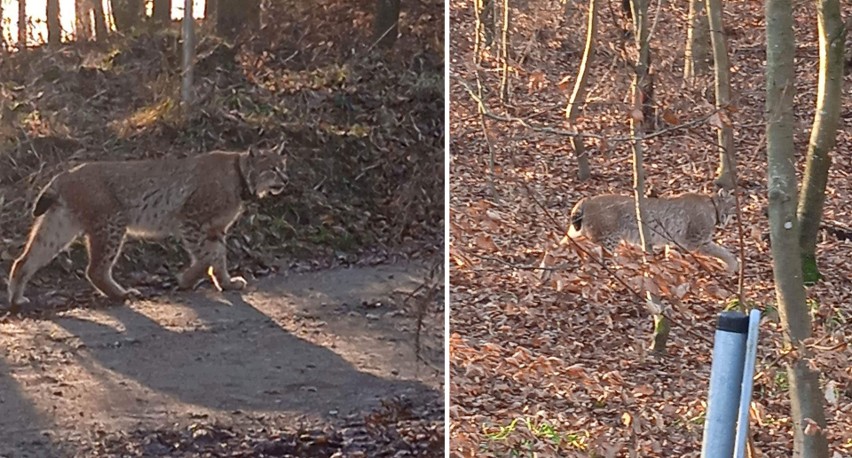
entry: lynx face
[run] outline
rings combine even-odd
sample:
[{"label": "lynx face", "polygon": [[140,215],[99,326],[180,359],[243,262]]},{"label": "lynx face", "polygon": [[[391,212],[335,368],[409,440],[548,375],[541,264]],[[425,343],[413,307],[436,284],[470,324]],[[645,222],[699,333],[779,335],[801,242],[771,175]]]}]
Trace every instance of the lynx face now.
[{"label": "lynx face", "polygon": [[735,199],[733,192],[723,189],[719,189],[711,197],[717,213],[717,225],[724,228],[733,218],[736,214]]},{"label": "lynx face", "polygon": [[287,185],[286,158],[280,151],[250,151],[242,153],[217,151],[188,158],[135,161],[86,163],[58,175],[42,190],[32,211],[36,218],[23,253],[13,264],[8,284],[9,303],[13,308],[28,301],[23,295],[26,284],[33,274],[49,262],[80,235],[86,236],[89,260],[86,275],[92,285],[106,296],[120,301],[139,292],[123,288],[112,277],[112,268],[119,255],[126,236],[156,240],[173,234],[180,239],[190,258],[190,264],[179,277],[180,288],[191,288],[203,280],[209,268],[213,269],[214,285],[219,289],[242,289],[247,282],[240,277],[230,277],[227,270],[225,236],[242,211],[244,201],[283,193]]},{"label": "lynx face", "polygon": [[[735,256],[712,241],[716,225],[728,221],[734,209],[732,197],[725,192],[711,196],[693,193],[685,193],[673,197],[665,198],[647,198],[645,202],[648,231],[647,237],[650,245],[673,245],[720,259],[725,263],[729,272],[737,270],[738,262]],[[608,194],[581,199],[573,208],[571,214],[571,226],[567,235],[573,238],[582,236],[612,251],[621,240],[638,246],[640,238],[633,197]]]},{"label": "lynx face", "polygon": [[287,157],[281,154],[277,151],[268,151],[258,152],[250,148],[248,154],[245,158],[243,165],[243,172],[248,183],[254,183],[254,194],[259,198],[263,198],[269,195],[279,195],[284,191],[289,181],[287,174]]}]

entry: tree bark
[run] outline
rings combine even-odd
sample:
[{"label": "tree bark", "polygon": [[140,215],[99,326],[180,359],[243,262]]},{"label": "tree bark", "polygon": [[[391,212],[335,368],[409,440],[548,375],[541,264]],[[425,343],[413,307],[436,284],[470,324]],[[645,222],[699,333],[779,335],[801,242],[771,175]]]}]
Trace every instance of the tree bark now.
[{"label": "tree bark", "polygon": [[171,11],[172,7],[171,0],[153,0],[152,9],[152,14],[151,18],[153,23],[160,25],[168,24],[171,19]]},{"label": "tree bark", "polygon": [[644,128],[654,129],[654,110],[653,97],[654,89],[653,76],[650,71],[651,67],[651,58],[648,19],[648,0],[631,1],[635,43],[639,53],[635,68],[635,83],[640,91],[640,99],[643,123]]},{"label": "tree bark", "polygon": [[79,41],[88,41],[92,39],[91,8],[90,0],[75,0],[75,39]]},{"label": "tree bark", "polygon": [[[811,367],[811,349],[803,342],[811,336],[811,319],[806,303],[799,243],[800,229],[796,213],[797,199],[797,186],[795,164],[793,103],[795,88],[793,18],[791,0],[767,0],[765,4],[766,26],[766,92],[769,218],[773,270],[778,307],[786,342],[794,351],[785,358],[789,382],[794,433],[793,457],[828,458],[828,445],[825,431],[826,423],[818,372]],[[807,426],[809,433],[804,433]]]},{"label": "tree bark", "polygon": [[475,20],[474,25],[474,52],[473,59],[475,64],[479,64],[481,62],[482,38],[482,13],[481,0],[473,0],[474,6],[474,16]]},{"label": "tree bark", "polygon": [[60,7],[59,0],[46,0],[46,18],[48,33],[48,44],[52,46],[59,45],[61,41],[61,35],[62,31],[59,17],[60,15]]},{"label": "tree bark", "polygon": [[204,4],[204,20],[209,21],[213,20],[214,21],[217,16],[218,4],[218,0],[206,0]]},{"label": "tree bark", "polygon": [[481,60],[482,49],[486,47],[490,47],[493,43],[495,32],[494,7],[494,0],[473,0],[474,4],[475,22],[474,53],[475,51],[474,61],[478,64]]},{"label": "tree bark", "polygon": [[[635,206],[641,246],[646,265],[648,261],[646,255],[650,253],[653,247],[649,243],[647,218],[645,212],[643,149],[646,122],[645,115],[646,89],[642,86],[647,84],[650,61],[649,30],[648,23],[648,0],[632,0],[631,3],[636,45],[639,50],[631,90],[632,103],[630,121],[633,138],[633,153],[632,157],[633,167],[633,186]],[[664,313],[664,306],[656,296],[646,289],[646,305],[654,318],[654,326],[653,337],[650,348],[653,353],[660,354],[665,353],[667,340],[669,335],[670,325]]]},{"label": "tree bark", "polygon": [[112,10],[116,28],[118,31],[125,32],[140,25],[142,19],[145,15],[145,4],[144,0],[111,0]]},{"label": "tree bark", "polygon": [[18,0],[18,46],[22,49],[26,47],[28,43],[28,24],[26,12],[26,0]]},{"label": "tree bark", "polygon": [[802,193],[799,197],[798,208],[798,219],[801,229],[799,241],[802,259],[804,280],[805,284],[813,284],[821,278],[816,261],[816,243],[825,200],[825,192],[831,160],[829,153],[835,146],[838,125],[842,102],[842,95],[845,36],[847,32],[843,24],[838,0],[817,0],[820,59],[818,91],[815,117],[813,122],[802,187]]},{"label": "tree bark", "polygon": [[706,12],[704,0],[689,0],[688,26],[684,60],[684,73],[683,77],[686,83],[692,86],[696,75],[704,74],[708,71],[709,47],[710,43],[708,18]]},{"label": "tree bark", "polygon": [[4,11],[2,1],[0,0],[0,54],[5,53],[7,46],[6,40],[3,31],[3,13]]},{"label": "tree bark", "polygon": [[500,86],[500,98],[502,103],[505,104],[509,102],[509,48],[510,46],[509,39],[510,19],[509,0],[502,0],[503,10],[501,34],[501,56],[502,74]]},{"label": "tree bark", "polygon": [[730,67],[728,55],[727,44],[722,21],[722,7],[721,0],[708,0],[706,4],[714,59],[715,81],[715,96],[716,108],[719,112],[721,122],[717,130],[717,143],[719,150],[719,165],[716,172],[715,184],[720,187],[729,190],[733,189],[736,177],[735,169],[736,167],[733,132],[731,124],[728,120],[729,114],[727,110],[731,102],[730,77]]},{"label": "tree bark", "polygon": [[106,23],[102,0],[92,0],[96,40],[101,41],[106,40],[108,31]]},{"label": "tree bark", "polygon": [[193,76],[195,52],[194,24],[193,11],[193,0],[184,0],[184,15],[182,23],[183,51],[182,55],[183,59],[182,66],[182,90],[181,94],[184,116],[188,118],[191,113],[193,102]]},{"label": "tree bark", "polygon": [[[567,124],[571,125],[575,122],[580,105],[585,104],[587,81],[592,60],[594,56],[597,31],[598,16],[597,11],[597,0],[589,0],[588,20],[585,49],[578,74],[566,111]],[[585,146],[582,137],[569,137],[572,145],[578,165],[578,180],[582,182],[590,178],[590,167],[588,157],[585,151]]]},{"label": "tree bark", "polygon": [[400,0],[377,0],[374,28],[374,40],[379,47],[388,49],[392,48],[396,40],[399,29],[398,24],[400,13]]},{"label": "tree bark", "polygon": [[493,44],[496,33],[496,27],[495,0],[479,0],[481,3],[481,13],[483,25],[484,41],[486,47]]},{"label": "tree bark", "polygon": [[223,37],[232,40],[236,39],[240,32],[247,29],[252,31],[256,31],[259,25],[260,15],[260,4],[259,0],[218,0],[217,23],[217,33]]}]

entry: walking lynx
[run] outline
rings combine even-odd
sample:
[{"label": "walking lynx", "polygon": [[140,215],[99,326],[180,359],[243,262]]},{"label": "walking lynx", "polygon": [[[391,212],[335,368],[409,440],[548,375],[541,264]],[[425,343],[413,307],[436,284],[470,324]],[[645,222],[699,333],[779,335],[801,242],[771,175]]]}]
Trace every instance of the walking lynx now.
[{"label": "walking lynx", "polygon": [[242,211],[244,201],[282,193],[286,185],[286,158],[280,150],[257,152],[251,148],[244,153],[216,151],[188,158],[85,163],[55,176],[41,192],[33,208],[35,219],[23,252],[12,267],[8,284],[9,305],[14,309],[28,300],[23,293],[29,279],[79,236],[85,236],[88,253],[87,278],[96,289],[111,299],[122,300],[139,293],[136,289],[124,289],[112,278],[112,268],[120,253],[126,236],[148,239],[158,239],[177,234],[190,258],[190,265],[180,275],[179,288],[191,288],[202,280],[210,266],[219,289],[242,289],[247,283],[242,277],[230,277],[227,270],[225,236]]},{"label": "walking lynx", "polygon": [[[725,248],[713,242],[715,226],[728,220],[734,211],[732,198],[725,190],[711,196],[694,193],[685,193],[666,198],[646,198],[644,202],[648,231],[647,237],[649,245],[671,244],[717,258],[724,262],[729,272],[738,270],[738,259]],[[633,197],[609,194],[580,199],[571,211],[571,225],[568,235],[573,238],[581,235],[611,251],[622,240],[635,245],[641,244]]]}]

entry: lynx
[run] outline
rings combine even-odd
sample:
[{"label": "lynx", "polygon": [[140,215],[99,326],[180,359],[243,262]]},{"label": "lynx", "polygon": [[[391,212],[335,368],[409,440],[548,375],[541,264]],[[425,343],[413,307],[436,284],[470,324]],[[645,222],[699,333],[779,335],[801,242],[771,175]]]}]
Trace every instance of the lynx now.
[{"label": "lynx", "polygon": [[[716,224],[725,224],[732,214],[733,204],[731,197],[727,192],[721,190],[712,196],[694,193],[685,193],[666,198],[645,198],[645,210],[648,226],[648,241],[650,245],[672,244],[716,258],[724,262],[729,273],[738,270],[738,260],[733,254],[712,240]],[[641,244],[633,197],[606,194],[582,199],[572,209],[569,237],[575,238],[581,235],[611,251],[622,240],[635,245]]]},{"label": "lynx", "polygon": [[242,277],[230,277],[227,270],[225,237],[230,227],[240,215],[245,201],[280,194],[287,184],[286,157],[280,151],[256,151],[252,147],[246,152],[215,151],[189,158],[85,163],[54,177],[40,193],[33,208],[34,222],[23,252],[12,265],[8,285],[9,304],[13,309],[29,301],[24,295],[25,286],[32,276],[81,235],[85,236],[88,254],[87,279],[98,291],[114,301],[140,295],[138,290],[122,288],[112,277],[112,270],[127,236],[145,239],[160,239],[172,235],[178,236],[190,258],[190,265],[179,275],[178,288],[187,289],[199,284],[212,266],[215,286],[219,289],[242,289],[247,283]]}]

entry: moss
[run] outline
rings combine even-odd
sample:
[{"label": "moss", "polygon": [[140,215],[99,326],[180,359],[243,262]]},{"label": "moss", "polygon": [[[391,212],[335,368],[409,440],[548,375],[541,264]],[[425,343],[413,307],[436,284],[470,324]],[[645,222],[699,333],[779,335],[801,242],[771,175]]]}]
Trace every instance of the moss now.
[{"label": "moss", "polygon": [[667,319],[664,315],[654,315],[654,335],[651,348],[652,352],[657,355],[661,355],[666,353],[666,345],[670,330],[670,325]]},{"label": "moss", "polygon": [[802,255],[802,263],[803,281],[806,286],[811,286],[815,284],[823,278],[817,266],[815,255]]}]

